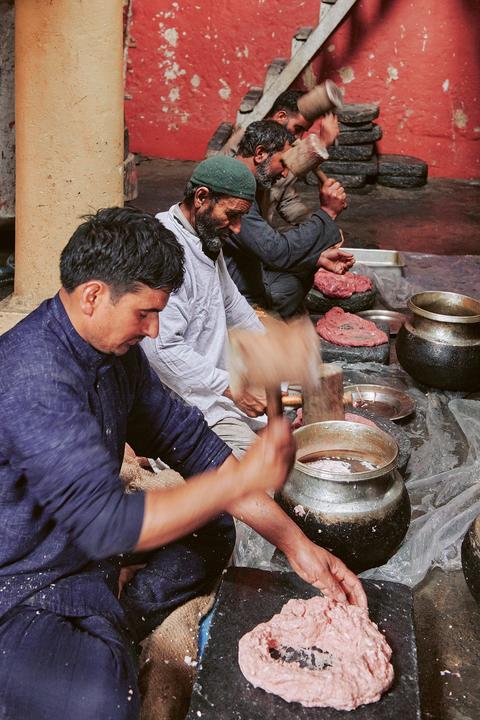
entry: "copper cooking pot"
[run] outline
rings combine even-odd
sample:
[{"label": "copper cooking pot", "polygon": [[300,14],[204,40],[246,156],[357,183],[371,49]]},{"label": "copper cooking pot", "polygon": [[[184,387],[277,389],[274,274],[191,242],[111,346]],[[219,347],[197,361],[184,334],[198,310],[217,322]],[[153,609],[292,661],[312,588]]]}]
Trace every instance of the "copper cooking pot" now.
[{"label": "copper cooking pot", "polygon": [[396,350],[399,363],[416,380],[426,385],[449,390],[472,391],[480,389],[480,302],[470,297],[454,293],[438,291],[430,291],[413,295],[407,303],[413,318],[406,321],[397,336]]}]

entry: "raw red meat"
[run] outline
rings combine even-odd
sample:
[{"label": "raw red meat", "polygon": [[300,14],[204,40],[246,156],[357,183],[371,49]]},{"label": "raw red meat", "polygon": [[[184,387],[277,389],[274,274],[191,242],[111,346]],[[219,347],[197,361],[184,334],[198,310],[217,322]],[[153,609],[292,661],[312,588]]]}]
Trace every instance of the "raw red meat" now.
[{"label": "raw red meat", "polygon": [[368,611],[355,606],[336,602],[325,597],[314,597],[307,600],[293,599],[286,603],[279,614],[274,615],[269,621],[258,625],[240,639],[238,659],[241,671],[249,682],[290,702],[298,702],[307,707],[331,707],[341,710],[352,710],[363,704],[376,702],[392,683],[395,674],[390,660],[392,651],[385,638],[368,616]]},{"label": "raw red meat", "polygon": [[354,314],[345,312],[340,307],[334,307],[325,314],[324,317],[319,319],[316,326],[317,333],[325,340],[336,345],[358,347],[371,347],[383,344],[388,342],[388,338],[386,334],[376,326],[373,322],[360,317]]},{"label": "raw red meat", "polygon": [[314,277],[314,287],[327,297],[347,298],[352,296],[355,293],[365,292],[373,288],[373,284],[369,277],[348,272],[342,275],[339,275],[321,268],[316,273]]}]

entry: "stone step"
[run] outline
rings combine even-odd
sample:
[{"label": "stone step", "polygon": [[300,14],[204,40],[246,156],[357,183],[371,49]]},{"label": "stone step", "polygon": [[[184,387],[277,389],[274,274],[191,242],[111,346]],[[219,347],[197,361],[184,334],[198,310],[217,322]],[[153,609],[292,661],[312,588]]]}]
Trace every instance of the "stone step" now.
[{"label": "stone step", "polygon": [[294,35],[292,39],[291,46],[291,57],[293,57],[297,51],[308,39],[315,28],[308,26],[298,28]]},{"label": "stone step", "polygon": [[256,86],[251,86],[243,98],[240,105],[239,110],[237,114],[237,124],[244,120],[245,116],[252,112],[255,107],[261,98],[263,94],[263,88]]},{"label": "stone step", "polygon": [[222,122],[217,128],[214,134],[207,145],[206,157],[209,157],[218,153],[223,147],[232,134],[234,126],[234,124],[229,122]]},{"label": "stone step", "polygon": [[275,58],[268,67],[265,79],[264,88],[265,93],[273,81],[278,77],[288,63],[288,58]]}]

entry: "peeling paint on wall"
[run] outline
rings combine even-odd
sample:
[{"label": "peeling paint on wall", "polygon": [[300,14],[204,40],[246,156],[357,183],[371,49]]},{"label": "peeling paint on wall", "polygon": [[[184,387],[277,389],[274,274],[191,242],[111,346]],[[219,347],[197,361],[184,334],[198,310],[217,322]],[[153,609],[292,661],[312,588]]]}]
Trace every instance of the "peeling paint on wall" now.
[{"label": "peeling paint on wall", "polygon": [[466,128],[468,123],[468,117],[464,110],[459,108],[453,112],[453,120],[454,124],[457,128],[462,129]]},{"label": "peeling paint on wall", "polygon": [[353,68],[351,67],[343,67],[338,70],[339,74],[343,83],[348,84],[352,82],[355,78],[355,73]]},{"label": "peeling paint on wall", "polygon": [[[379,121],[384,135],[378,146],[381,152],[403,152],[421,157],[429,163],[435,176],[466,177],[479,175],[480,96],[478,92],[477,28],[480,22],[480,3],[440,3],[436,0],[427,0],[423,3],[382,3],[377,0],[361,0],[309,66],[301,72],[293,87],[307,88],[316,80],[332,77],[348,94],[348,102],[379,102],[381,111]],[[263,86],[267,66],[275,57],[289,57],[293,35],[299,26],[315,26],[318,21],[318,0],[289,0],[288,7],[283,0],[242,0],[242,4],[203,0],[182,4],[168,0],[144,0],[134,4],[132,27],[135,47],[130,48],[127,69],[127,92],[133,99],[125,104],[132,150],[162,157],[200,159],[214,130],[223,121],[234,121],[242,97],[251,85]]]}]

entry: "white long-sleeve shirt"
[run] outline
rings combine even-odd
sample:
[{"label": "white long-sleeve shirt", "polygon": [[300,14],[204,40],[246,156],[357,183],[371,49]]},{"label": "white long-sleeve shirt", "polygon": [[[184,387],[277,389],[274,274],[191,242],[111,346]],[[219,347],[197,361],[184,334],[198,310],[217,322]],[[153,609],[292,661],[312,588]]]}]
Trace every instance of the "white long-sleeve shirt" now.
[{"label": "white long-sleeve shirt", "polygon": [[237,327],[259,330],[263,328],[254,311],[238,290],[228,274],[222,252],[215,262],[203,253],[201,242],[177,205],[166,212],[157,214],[157,219],[173,232],[185,251],[185,272],[184,281],[178,292],[172,294],[165,309],[161,313],[159,334],[156,339],[144,338],[142,346],[152,366],[162,381],[190,404],[199,407],[210,426],[227,417],[243,418],[254,429],[260,425],[246,416],[233,402],[222,394],[229,385],[227,363],[228,328]]}]

